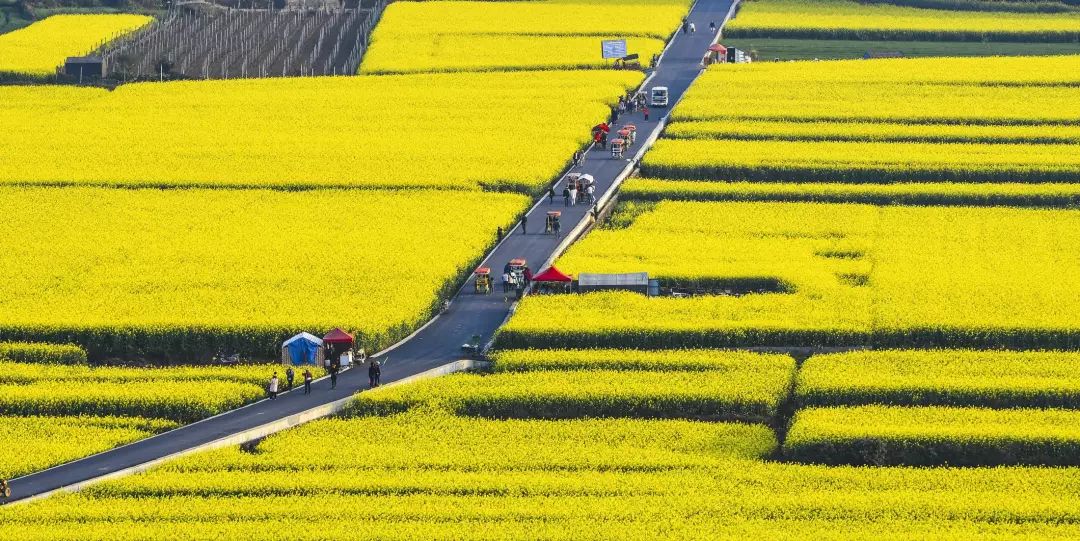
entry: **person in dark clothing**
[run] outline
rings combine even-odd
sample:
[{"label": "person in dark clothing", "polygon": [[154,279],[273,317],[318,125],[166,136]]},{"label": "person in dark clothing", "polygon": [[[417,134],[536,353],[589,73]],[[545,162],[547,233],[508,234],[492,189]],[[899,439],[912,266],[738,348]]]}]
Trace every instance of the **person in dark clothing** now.
[{"label": "person in dark clothing", "polygon": [[612,111],[611,116],[611,120],[612,124],[616,123],[618,119],[619,115],[619,111],[620,112],[618,108],[613,108]]},{"label": "person in dark clothing", "polygon": [[716,23],[712,21],[710,21],[709,25],[710,33],[715,33],[717,28],[716,25]]},{"label": "person in dark clothing", "polygon": [[503,236],[503,230],[501,226],[497,227],[497,239],[495,240],[501,240]]},{"label": "person in dark clothing", "polygon": [[379,362],[373,359],[369,367],[369,388],[379,387],[380,384],[381,372],[381,367]]},{"label": "person in dark clothing", "polygon": [[6,479],[0,479],[0,498],[6,499],[10,498],[11,494],[10,487]]},{"label": "person in dark clothing", "polygon": [[293,367],[289,366],[286,371],[287,390],[291,390],[293,388],[295,373]]},{"label": "person in dark clothing", "polygon": [[522,235],[527,234],[527,222],[528,220],[527,215],[522,216],[521,225]]},{"label": "person in dark clothing", "polygon": [[573,158],[573,166],[580,166],[583,162],[584,156],[582,151],[580,149],[574,153]]},{"label": "person in dark clothing", "polygon": [[561,235],[561,224],[560,222],[557,218],[553,223],[553,228],[554,234],[556,239],[559,239]]},{"label": "person in dark clothing", "polygon": [[570,206],[570,199],[571,193],[568,187],[564,187],[563,193],[562,194],[564,198],[564,206]]},{"label": "person in dark clothing", "polygon": [[313,378],[313,376],[309,369],[305,369],[302,375],[304,380],[304,394],[311,394],[311,385]]},{"label": "person in dark clothing", "polygon": [[335,362],[331,364],[329,371],[331,380],[331,390],[336,388],[338,373],[340,368],[339,364]]},{"label": "person in dark clothing", "polygon": [[549,198],[549,204],[552,204],[554,198],[556,194],[555,191],[554,186],[550,186],[548,194]]},{"label": "person in dark clothing", "polygon": [[606,150],[607,148],[608,134],[602,131],[601,136],[601,142],[602,148]]},{"label": "person in dark clothing", "polygon": [[685,18],[682,23],[681,30],[684,35],[688,32],[689,24],[688,22]]}]

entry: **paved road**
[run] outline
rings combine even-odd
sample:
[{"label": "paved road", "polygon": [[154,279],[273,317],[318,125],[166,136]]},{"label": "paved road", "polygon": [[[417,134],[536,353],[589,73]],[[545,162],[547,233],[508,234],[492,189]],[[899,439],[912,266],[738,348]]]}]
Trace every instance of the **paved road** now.
[{"label": "paved road", "polygon": [[[325,404],[348,396],[367,386],[366,369],[343,371],[335,390],[326,379],[315,382],[312,396],[298,392],[284,393],[275,401],[266,400],[117,449],[20,478],[12,482],[12,501],[32,496],[141,464]],[[406,342],[383,356],[383,382],[395,381],[461,358],[460,346],[475,334],[488,340],[507,316],[511,304],[506,301],[497,283],[493,295],[475,295],[470,284],[455,298],[446,312]],[[673,105],[700,73],[699,61],[714,37],[708,33],[709,21],[721,24],[730,8],[732,0],[699,0],[688,17],[697,27],[697,33],[676,34],[648,86],[668,86]],[[542,232],[547,210],[562,210],[563,231],[568,232],[578,223],[589,218],[590,205],[564,208],[561,196],[562,183],[555,188],[558,195],[552,205],[545,198],[527,214],[529,227],[523,232],[520,223],[484,262],[500,275],[504,264],[512,258],[526,257],[534,271],[552,255],[560,241]],[[611,189],[616,178],[627,165],[627,159],[612,159],[609,153],[598,149],[587,154],[584,163],[574,171],[592,174],[597,182],[596,197]],[[654,110],[648,123],[639,112],[619,121],[637,125],[639,144],[658,128],[658,116],[666,115],[667,110]],[[628,155],[638,152],[635,146]]]}]

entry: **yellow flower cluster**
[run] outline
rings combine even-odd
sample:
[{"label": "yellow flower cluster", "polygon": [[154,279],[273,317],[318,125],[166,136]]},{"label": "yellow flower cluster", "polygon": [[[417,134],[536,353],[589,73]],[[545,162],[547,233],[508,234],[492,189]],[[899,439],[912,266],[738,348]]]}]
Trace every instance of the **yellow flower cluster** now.
[{"label": "yellow flower cluster", "polygon": [[[776,292],[738,296],[717,295],[688,298],[649,298],[635,293],[601,293],[576,296],[543,296],[527,298],[499,336],[502,347],[708,347],[738,345],[964,345],[1028,347],[1075,347],[1080,341],[1079,260],[1074,255],[1080,244],[1080,214],[1074,211],[991,208],[889,207],[820,204],[660,202],[624,229],[595,230],[557,263],[566,272],[645,272],[670,284],[687,286],[733,283],[776,284]],[[567,330],[564,321],[588,322]]]},{"label": "yellow flower cluster", "polygon": [[938,9],[892,5],[888,3],[864,3],[848,0],[754,0],[746,3],[739,13],[725,28],[725,36],[731,38],[758,37],[812,39],[910,40],[965,41],[1076,42],[1080,32],[1080,13],[1017,13]]},{"label": "yellow flower cluster", "polygon": [[4,72],[34,76],[52,76],[56,68],[62,65],[67,57],[84,55],[105,41],[136,30],[152,21],[151,17],[128,14],[94,14],[90,15],[54,15],[24,28],[0,36],[0,73]]},{"label": "yellow flower cluster", "polygon": [[535,0],[530,1],[474,2],[402,2],[389,5],[372,37],[372,46],[365,56],[360,72],[366,74],[429,72],[593,68],[611,66],[612,62],[601,57],[601,39],[627,38],[628,52],[638,54],[643,63],[664,48],[664,42],[686,14],[689,4],[688,0],[675,0],[623,2],[615,0]]}]

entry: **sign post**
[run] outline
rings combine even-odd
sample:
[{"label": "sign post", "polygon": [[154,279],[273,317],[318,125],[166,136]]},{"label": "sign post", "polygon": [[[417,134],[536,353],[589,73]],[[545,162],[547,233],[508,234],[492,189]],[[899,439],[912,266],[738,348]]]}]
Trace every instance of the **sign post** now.
[{"label": "sign post", "polygon": [[602,59],[620,59],[628,55],[627,50],[628,52],[626,41],[625,39],[619,39],[615,40],[602,40]]}]

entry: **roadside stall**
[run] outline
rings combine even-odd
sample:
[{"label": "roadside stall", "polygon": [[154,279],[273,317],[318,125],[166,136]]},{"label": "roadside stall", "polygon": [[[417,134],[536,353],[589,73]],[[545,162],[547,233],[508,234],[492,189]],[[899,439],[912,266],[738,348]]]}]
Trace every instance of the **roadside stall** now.
[{"label": "roadside stall", "polygon": [[326,358],[323,365],[328,366],[336,359],[342,367],[347,366],[356,362],[362,362],[366,356],[363,350],[359,350],[354,357],[354,350],[355,340],[353,336],[339,328],[335,328],[323,337],[324,348],[326,352]]},{"label": "roadside stall", "polygon": [[532,277],[536,291],[541,294],[570,293],[572,289],[573,278],[557,269],[554,265]]},{"label": "roadside stall", "polygon": [[478,294],[492,294],[492,279],[490,267],[479,267],[474,272],[475,277],[474,288],[474,292]]},{"label": "roadside stall", "polygon": [[324,359],[323,340],[307,332],[302,332],[294,336],[283,342],[281,347],[282,363],[286,365],[303,365],[308,364],[321,365]]}]

